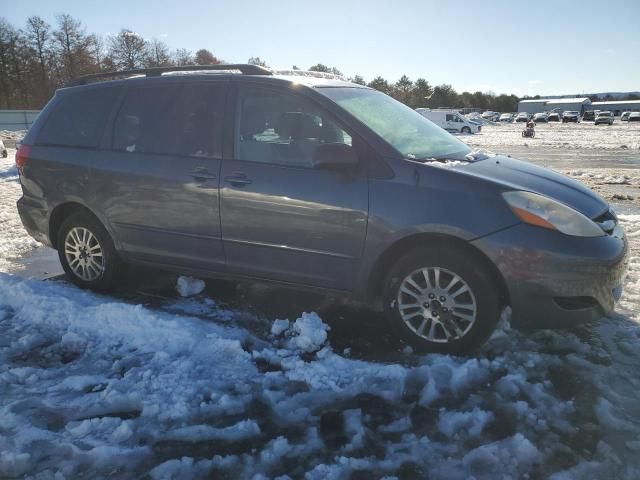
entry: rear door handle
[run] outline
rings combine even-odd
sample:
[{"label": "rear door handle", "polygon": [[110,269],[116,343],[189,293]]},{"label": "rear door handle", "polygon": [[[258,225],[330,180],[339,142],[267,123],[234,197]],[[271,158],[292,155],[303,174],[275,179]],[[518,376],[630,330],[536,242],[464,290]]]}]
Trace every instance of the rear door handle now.
[{"label": "rear door handle", "polygon": [[197,167],[193,169],[192,174],[193,178],[200,181],[203,181],[216,180],[218,175],[209,173],[208,169],[204,167]]},{"label": "rear door handle", "polygon": [[234,172],[233,174],[225,177],[224,180],[232,185],[232,186],[241,187],[245,185],[251,184],[252,182],[247,176],[247,175],[241,172]]}]

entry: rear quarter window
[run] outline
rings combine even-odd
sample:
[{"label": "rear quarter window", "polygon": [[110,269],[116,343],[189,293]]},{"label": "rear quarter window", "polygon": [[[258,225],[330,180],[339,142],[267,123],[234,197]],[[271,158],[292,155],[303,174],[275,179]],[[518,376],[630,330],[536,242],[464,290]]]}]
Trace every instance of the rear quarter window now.
[{"label": "rear quarter window", "polygon": [[62,96],[39,133],[36,144],[75,147],[94,148],[99,145],[109,115],[119,95],[119,89],[113,88],[101,88],[68,93]]},{"label": "rear quarter window", "polygon": [[225,87],[213,82],[203,84],[190,83],[146,88],[135,88],[129,91],[115,119],[113,137],[113,150],[149,154],[206,157],[221,157],[221,142]]}]

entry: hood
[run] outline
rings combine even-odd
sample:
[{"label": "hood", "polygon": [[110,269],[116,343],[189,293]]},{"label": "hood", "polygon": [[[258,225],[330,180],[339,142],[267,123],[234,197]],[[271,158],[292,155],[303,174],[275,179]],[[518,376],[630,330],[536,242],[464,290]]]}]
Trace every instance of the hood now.
[{"label": "hood", "polygon": [[607,203],[595,193],[581,184],[569,178],[542,167],[537,166],[530,163],[499,155],[471,163],[461,168],[455,170],[471,175],[483,178],[502,185],[508,189],[529,191],[546,196],[569,206],[590,218],[594,218],[600,214],[608,208]]}]

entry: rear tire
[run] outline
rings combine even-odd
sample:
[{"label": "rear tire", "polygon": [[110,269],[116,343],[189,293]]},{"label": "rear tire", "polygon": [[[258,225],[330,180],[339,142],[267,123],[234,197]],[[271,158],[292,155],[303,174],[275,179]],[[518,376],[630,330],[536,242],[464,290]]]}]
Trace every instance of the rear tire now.
[{"label": "rear tire", "polygon": [[399,335],[417,351],[456,354],[469,353],[483,344],[493,331],[499,319],[501,302],[498,288],[483,262],[463,251],[447,247],[415,250],[402,257],[393,265],[386,279],[383,296],[385,316]]},{"label": "rear tire", "polygon": [[121,263],[110,236],[102,224],[93,216],[83,212],[79,212],[68,217],[62,224],[59,230],[56,243],[60,262],[69,280],[77,286],[98,291],[107,291],[112,289],[115,284],[121,269]]}]

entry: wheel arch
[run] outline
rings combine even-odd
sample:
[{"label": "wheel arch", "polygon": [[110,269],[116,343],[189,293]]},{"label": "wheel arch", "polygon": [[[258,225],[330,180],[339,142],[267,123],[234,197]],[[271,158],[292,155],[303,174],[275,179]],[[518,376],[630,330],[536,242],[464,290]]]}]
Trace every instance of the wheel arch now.
[{"label": "wheel arch", "polygon": [[371,301],[381,300],[385,281],[389,271],[397,260],[411,251],[424,248],[455,248],[471,256],[484,265],[487,269],[499,291],[500,302],[505,306],[510,304],[509,292],[503,276],[495,264],[479,249],[465,240],[448,234],[430,233],[417,233],[400,239],[391,245],[379,256],[369,274],[367,295]]},{"label": "wheel arch", "polygon": [[[49,238],[53,247],[57,249],[57,239],[59,230],[65,220],[70,216],[77,213],[82,212],[87,214],[94,218],[109,231],[104,222],[89,208],[87,206],[75,201],[68,201],[58,205],[53,209],[49,219]],[[109,234],[113,237],[110,231]]]}]

